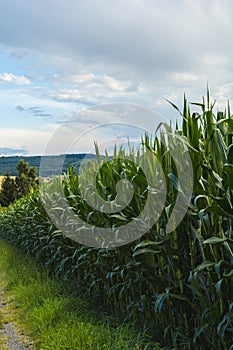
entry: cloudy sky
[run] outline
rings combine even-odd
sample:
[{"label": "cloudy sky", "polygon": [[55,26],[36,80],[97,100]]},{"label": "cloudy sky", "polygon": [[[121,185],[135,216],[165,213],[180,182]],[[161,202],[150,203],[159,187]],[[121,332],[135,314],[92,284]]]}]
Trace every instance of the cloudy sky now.
[{"label": "cloudy sky", "polygon": [[[32,0],[2,0],[0,4],[0,116],[1,120],[0,139],[0,154],[42,154],[47,143],[59,126],[68,118],[75,118],[81,130],[85,131],[98,122],[93,114],[78,112],[104,104],[120,102],[137,104],[156,112],[165,118],[176,120],[179,116],[165,100],[169,99],[181,108],[184,91],[191,102],[200,102],[208,81],[213,100],[217,99],[217,107],[222,108],[228,99],[233,102],[233,2],[229,0],[117,0],[40,0],[40,2]],[[129,122],[123,113],[115,122]],[[77,151],[85,151],[85,141]],[[101,121],[107,123],[110,116],[106,115]],[[106,135],[106,129],[101,136],[103,140]],[[58,148],[54,153],[63,151]],[[154,127],[152,119],[150,127]]]}]

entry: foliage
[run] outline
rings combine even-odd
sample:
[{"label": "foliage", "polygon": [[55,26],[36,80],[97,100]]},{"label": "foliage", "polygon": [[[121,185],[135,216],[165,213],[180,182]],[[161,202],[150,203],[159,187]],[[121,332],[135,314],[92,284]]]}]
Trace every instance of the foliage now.
[{"label": "foliage", "polygon": [[[232,229],[233,207],[233,119],[228,108],[223,112],[214,113],[208,92],[206,101],[197,105],[202,111],[192,113],[185,97],[182,115],[182,129],[176,128],[177,135],[182,135],[190,145],[189,149],[194,171],[194,183],[192,200],[187,213],[180,225],[169,234],[165,229],[175,203],[179,189],[176,171],[168,146],[157,137],[151,141],[146,135],[143,140],[144,145],[154,151],[162,166],[167,182],[167,195],[165,207],[159,220],[143,237],[135,242],[116,249],[92,249],[74,242],[53,226],[48,218],[39,195],[34,193],[16,203],[0,213],[0,231],[4,239],[23,248],[25,252],[32,254],[57,274],[76,281],[77,285],[89,298],[120,316],[133,320],[144,326],[159,341],[162,335],[164,344],[182,349],[210,350],[215,349],[232,350],[233,320],[233,300],[232,296],[233,280],[233,238]],[[117,177],[109,161],[98,177],[99,189],[103,198],[108,199],[109,194],[114,194],[116,182],[121,176],[130,180],[134,188],[135,195],[126,212],[119,215],[131,220],[133,214],[141,211],[146,196],[144,175],[126,162],[122,162]],[[75,173],[70,169],[64,180],[54,179],[54,183],[61,181],[70,204],[82,218],[95,225],[114,225],[119,217],[94,213],[81,197],[79,183],[81,174]],[[57,193],[52,193],[51,205]],[[57,208],[62,216],[64,210]],[[88,176],[88,166],[84,175]],[[133,152],[132,157],[138,157]]]},{"label": "foliage", "polygon": [[10,177],[9,173],[4,177],[1,188],[0,197],[0,203],[3,207],[7,206],[11,203],[20,198],[28,194],[38,183],[36,179],[36,167],[30,167],[29,169],[28,163],[21,159],[17,166],[18,176],[14,179]]},{"label": "foliage", "polygon": [[4,207],[8,206],[10,203],[14,202],[17,198],[17,187],[15,181],[12,177],[11,178],[9,174],[10,173],[6,174],[4,178],[1,186],[0,197],[0,205]]},{"label": "foliage", "polygon": [[35,167],[30,167],[29,169],[28,163],[21,159],[17,166],[18,175],[15,179],[16,187],[17,185],[18,198],[20,198],[28,194],[33,187],[37,184],[36,177],[36,172],[37,172]]}]

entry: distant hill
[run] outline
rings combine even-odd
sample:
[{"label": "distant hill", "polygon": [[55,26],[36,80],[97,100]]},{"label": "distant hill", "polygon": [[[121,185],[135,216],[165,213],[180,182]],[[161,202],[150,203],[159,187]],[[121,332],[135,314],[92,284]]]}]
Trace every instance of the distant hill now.
[{"label": "distant hill", "polygon": [[[96,156],[93,154],[69,154],[65,155],[58,155],[44,156],[46,161],[45,163],[47,165],[43,167],[43,176],[48,177],[54,175],[56,169],[59,169],[62,159],[65,157],[61,174],[67,171],[68,165],[69,164],[77,169],[79,166],[81,161],[86,157],[89,159],[94,159]],[[42,156],[2,156],[0,159],[0,176],[4,175],[8,172],[13,176],[17,176],[17,165],[22,158],[25,162],[28,162],[29,166],[35,166],[37,169],[37,174],[39,174],[39,169]]]}]

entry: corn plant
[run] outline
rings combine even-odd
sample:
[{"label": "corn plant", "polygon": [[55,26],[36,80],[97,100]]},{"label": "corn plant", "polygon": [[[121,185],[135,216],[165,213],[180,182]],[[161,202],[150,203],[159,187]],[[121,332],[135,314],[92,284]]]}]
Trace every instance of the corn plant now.
[{"label": "corn plant", "polygon": [[[232,229],[233,207],[233,118],[228,105],[224,112],[214,112],[214,106],[207,90],[207,99],[200,103],[191,104],[184,98],[181,129],[176,125],[176,134],[184,139],[188,146],[194,172],[194,182],[192,199],[184,219],[171,233],[166,233],[166,225],[173,210],[180,190],[176,166],[169,148],[168,140],[163,133],[153,139],[143,135],[141,153],[148,149],[154,153],[162,167],[167,187],[166,201],[160,218],[144,236],[129,244],[115,249],[96,249],[85,246],[73,241],[51,223],[44,208],[40,194],[36,191],[0,212],[0,234],[8,241],[23,248],[26,253],[31,254],[57,274],[75,281],[77,288],[98,305],[124,319],[132,320],[136,322],[164,345],[174,346],[178,349],[193,349],[204,350],[213,349],[232,350],[233,320],[233,238]],[[73,211],[85,221],[99,227],[118,227],[136,217],[142,210],[148,197],[148,184],[144,172],[136,165],[140,154],[132,149],[129,155],[121,148],[116,150],[113,159],[106,154],[106,159],[97,176],[96,185],[99,193],[104,200],[111,202],[117,194],[116,185],[119,180],[126,179],[132,184],[134,194],[128,206],[117,214],[108,214],[95,210],[83,199],[80,189],[80,181],[82,176],[88,179],[97,163],[89,162],[80,174],[70,167],[62,180],[55,178],[49,186],[55,186],[49,199],[53,210],[58,210],[61,217],[64,213],[62,208],[56,208],[60,195],[55,193],[57,184],[62,187],[69,204]],[[86,187],[87,195],[92,197],[93,187]],[[96,146],[97,159],[100,164],[102,159]],[[192,113],[190,105],[201,110]],[[149,171],[153,172],[153,165]]]}]

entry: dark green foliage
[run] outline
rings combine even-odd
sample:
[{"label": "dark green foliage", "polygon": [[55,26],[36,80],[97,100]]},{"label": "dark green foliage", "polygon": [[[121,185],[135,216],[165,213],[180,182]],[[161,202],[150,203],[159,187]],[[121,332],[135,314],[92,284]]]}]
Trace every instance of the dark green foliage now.
[{"label": "dark green foliage", "polygon": [[2,187],[0,193],[0,203],[3,207],[7,206],[14,201],[23,197],[30,193],[31,190],[35,188],[38,184],[36,177],[37,172],[35,167],[29,168],[28,163],[21,159],[17,166],[18,176],[15,177],[15,179],[11,178],[9,174],[6,175],[3,180]]},{"label": "dark green foliage", "polygon": [[11,203],[15,201],[17,198],[17,187],[14,179],[9,176],[11,175],[7,174],[6,174],[4,178],[1,186],[0,197],[0,204],[2,207],[6,207],[7,206]]},{"label": "dark green foliage", "polygon": [[17,188],[18,198],[20,198],[26,195],[30,192],[30,190],[36,186],[36,168],[34,167],[29,168],[28,164],[24,160],[20,160],[19,164],[17,166],[18,175],[15,179],[15,181]]}]

